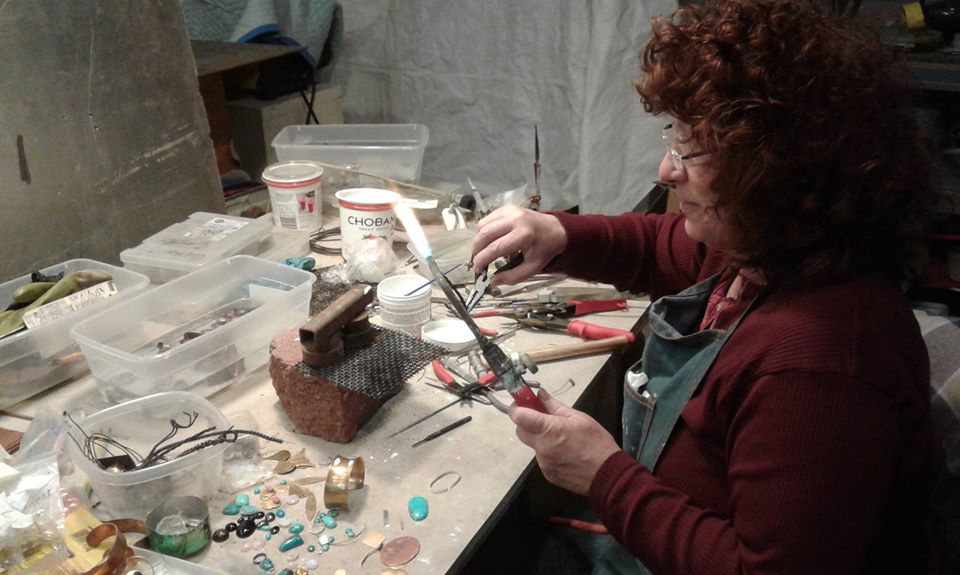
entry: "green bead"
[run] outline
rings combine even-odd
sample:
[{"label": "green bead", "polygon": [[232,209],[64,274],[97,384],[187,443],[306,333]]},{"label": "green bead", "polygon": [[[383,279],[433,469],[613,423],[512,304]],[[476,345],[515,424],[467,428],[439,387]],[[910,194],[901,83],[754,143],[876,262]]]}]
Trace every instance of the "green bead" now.
[{"label": "green bead", "polygon": [[328,539],[328,543],[332,543],[331,544],[335,541],[335,538],[333,536],[329,536]]},{"label": "green bead", "polygon": [[269,541],[270,540],[272,539],[272,535],[269,533],[268,533],[265,535],[265,539]]},{"label": "green bead", "polygon": [[283,541],[279,547],[280,552],[285,552],[304,544],[303,539],[298,535],[294,535]]},{"label": "green bead", "polygon": [[321,546],[322,550],[322,551],[326,552],[329,551],[330,546],[329,544],[325,544]]},{"label": "green bead", "polygon": [[275,513],[276,517],[283,518],[286,514],[284,510],[282,509],[277,509]]},{"label": "green bead", "polygon": [[239,514],[241,509],[238,505],[234,503],[230,503],[225,506],[222,511],[224,515],[229,515],[231,516]]},{"label": "green bead", "polygon": [[325,515],[321,518],[325,527],[332,529],[337,527],[337,523],[335,518],[330,515]]},{"label": "green bead", "polygon": [[281,485],[285,485],[287,484],[287,480],[283,479],[278,483]]},{"label": "green bead", "polygon": [[274,569],[274,565],[272,561],[268,558],[264,558],[258,566],[264,571],[271,571]]},{"label": "green bead", "polygon": [[239,494],[235,497],[235,501],[237,505],[242,506],[248,505],[250,501],[248,495],[244,494]]},{"label": "green bead", "polygon": [[258,508],[254,506],[250,505],[243,505],[240,509],[240,515],[253,515],[258,512]]},{"label": "green bead", "polygon": [[347,528],[345,529],[345,533],[349,538],[353,538],[355,537],[355,533],[353,529],[351,528]]},{"label": "green bead", "polygon": [[312,552],[311,553],[315,551],[315,546],[313,545],[309,545],[307,548],[308,552]]},{"label": "green bead", "polygon": [[426,518],[429,512],[427,500],[423,497],[419,496],[415,496],[408,501],[408,511],[411,518],[416,521],[420,521]]},{"label": "green bead", "polygon": [[253,489],[253,493],[258,495],[259,493],[260,495],[261,489],[258,487],[257,487]]},{"label": "green bead", "polygon": [[301,533],[304,529],[304,527],[301,523],[297,522],[298,523],[293,523],[289,528],[289,532],[293,534],[297,534]]}]

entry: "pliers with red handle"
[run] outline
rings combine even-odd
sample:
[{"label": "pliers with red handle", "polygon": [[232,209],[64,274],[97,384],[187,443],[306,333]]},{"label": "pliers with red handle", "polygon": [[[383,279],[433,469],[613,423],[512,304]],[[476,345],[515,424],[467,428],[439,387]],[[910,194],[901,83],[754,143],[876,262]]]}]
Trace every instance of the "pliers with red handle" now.
[{"label": "pliers with red handle", "polygon": [[531,318],[516,318],[517,322],[523,325],[536,328],[565,331],[570,334],[586,339],[603,339],[612,337],[625,336],[629,342],[634,343],[636,335],[632,332],[598,325],[579,320],[574,320]]},{"label": "pliers with red handle", "polygon": [[503,413],[508,413],[508,406],[495,397],[489,385],[498,379],[491,371],[485,378],[464,385],[457,382],[450,371],[454,371],[460,377],[466,379],[463,375],[455,371],[451,366],[445,365],[439,360],[433,360],[431,364],[434,372],[437,377],[444,385],[447,390],[455,394],[461,399],[468,399],[491,405]]},{"label": "pliers with red handle", "polygon": [[618,299],[614,300],[570,300],[560,304],[538,304],[524,305],[511,308],[495,308],[472,313],[471,318],[489,317],[536,318],[550,319],[562,317],[576,317],[594,313],[623,310],[627,309],[627,303],[625,299]]}]

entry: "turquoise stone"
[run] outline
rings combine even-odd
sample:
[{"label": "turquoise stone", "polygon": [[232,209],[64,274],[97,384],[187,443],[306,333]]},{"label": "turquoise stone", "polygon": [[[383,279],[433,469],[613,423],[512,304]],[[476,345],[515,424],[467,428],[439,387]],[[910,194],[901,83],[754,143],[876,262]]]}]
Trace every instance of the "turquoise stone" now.
[{"label": "turquoise stone", "polygon": [[349,538],[353,538],[355,537],[355,533],[353,529],[351,528],[347,528],[345,529],[345,533]]},{"label": "turquoise stone", "polygon": [[271,530],[271,526],[268,524],[263,524],[259,526],[259,529],[263,531],[269,531]]},{"label": "turquoise stone", "polygon": [[272,561],[268,558],[264,558],[258,566],[264,571],[271,571],[274,569],[274,565]]},{"label": "turquoise stone", "polygon": [[283,479],[279,481],[280,485],[285,485],[287,484],[287,480]]},{"label": "turquoise stone", "polygon": [[282,518],[286,515],[284,510],[282,509],[277,509],[275,513],[276,517]]},{"label": "turquoise stone", "polygon": [[258,495],[259,493],[260,495],[261,489],[258,487],[257,487],[253,489],[253,493]]},{"label": "turquoise stone", "polygon": [[321,546],[322,551],[326,552],[329,551],[330,546],[329,544],[325,544]]},{"label": "turquoise stone", "polygon": [[301,533],[304,529],[304,527],[301,523],[297,522],[298,523],[293,523],[289,528],[289,532],[292,534],[297,534]]},{"label": "turquoise stone", "polygon": [[272,539],[272,535],[269,533],[268,532],[265,536],[265,539],[268,541]]},{"label": "turquoise stone", "polygon": [[298,535],[294,535],[285,540],[280,544],[279,549],[281,552],[285,552],[304,544],[304,540]]},{"label": "turquoise stone", "polygon": [[308,552],[312,552],[311,553],[315,551],[315,546],[313,545],[309,545],[307,548]]},{"label": "turquoise stone", "polygon": [[323,523],[326,528],[332,529],[337,527],[337,523],[335,518],[330,515],[325,515],[321,517]]},{"label": "turquoise stone", "polygon": [[411,518],[415,521],[420,521],[426,518],[429,512],[427,500],[421,496],[415,496],[408,501],[408,511]]},{"label": "turquoise stone", "polygon": [[235,498],[236,504],[240,506],[244,506],[249,504],[249,496],[245,494],[238,494]]},{"label": "turquoise stone", "polygon": [[339,511],[335,510],[330,510],[328,514],[333,517],[335,518],[338,517],[339,513]]},{"label": "turquoise stone", "polygon": [[239,514],[241,510],[240,506],[234,503],[231,503],[226,505],[223,509],[223,514],[233,516]]},{"label": "turquoise stone", "polygon": [[250,505],[244,505],[240,507],[240,515],[252,515],[256,514],[258,510],[257,507]]},{"label": "turquoise stone", "polygon": [[332,536],[329,536],[327,540],[328,543],[332,544],[335,540],[336,539]]}]

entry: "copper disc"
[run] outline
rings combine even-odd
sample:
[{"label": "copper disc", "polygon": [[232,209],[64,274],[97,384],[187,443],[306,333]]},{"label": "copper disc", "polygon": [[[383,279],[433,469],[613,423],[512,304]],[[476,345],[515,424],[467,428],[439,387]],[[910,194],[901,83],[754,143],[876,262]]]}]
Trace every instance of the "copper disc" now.
[{"label": "copper disc", "polygon": [[389,567],[399,567],[413,560],[420,551],[420,541],[413,537],[403,536],[392,540],[384,544],[381,550],[380,557],[382,563]]}]

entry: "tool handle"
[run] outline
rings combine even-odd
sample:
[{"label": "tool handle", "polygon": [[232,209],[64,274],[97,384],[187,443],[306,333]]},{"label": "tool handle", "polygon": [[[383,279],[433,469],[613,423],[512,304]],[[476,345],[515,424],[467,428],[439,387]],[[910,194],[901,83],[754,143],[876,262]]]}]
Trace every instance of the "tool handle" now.
[{"label": "tool handle", "polygon": [[527,384],[522,384],[516,392],[510,393],[518,406],[533,409],[542,413],[547,413],[545,406],[537,396]]},{"label": "tool handle", "polygon": [[445,386],[450,387],[455,383],[455,379],[453,377],[443,366],[439,360],[432,360],[431,365],[436,376]]},{"label": "tool handle", "polygon": [[601,312],[622,310],[627,309],[627,303],[625,299],[620,299],[616,300],[589,300],[585,301],[577,300],[573,300],[566,302],[566,306],[572,306],[573,310],[573,316],[578,316]]},{"label": "tool handle", "polygon": [[473,312],[470,314],[472,318],[476,318],[493,317],[504,315],[505,310],[493,309],[488,310],[484,310],[476,312]]},{"label": "tool handle", "polygon": [[622,330],[598,325],[579,320],[574,320],[568,323],[566,331],[571,334],[586,339],[597,340],[620,336],[624,336],[632,344],[635,340],[635,334],[629,331]]},{"label": "tool handle", "polygon": [[624,335],[615,337],[572,344],[568,345],[554,346],[526,352],[529,357],[537,364],[556,360],[601,353],[608,353],[629,345],[630,341]]}]

